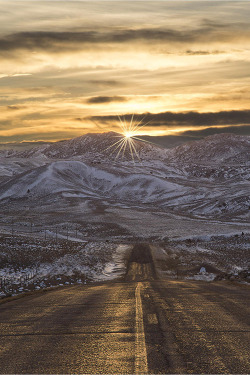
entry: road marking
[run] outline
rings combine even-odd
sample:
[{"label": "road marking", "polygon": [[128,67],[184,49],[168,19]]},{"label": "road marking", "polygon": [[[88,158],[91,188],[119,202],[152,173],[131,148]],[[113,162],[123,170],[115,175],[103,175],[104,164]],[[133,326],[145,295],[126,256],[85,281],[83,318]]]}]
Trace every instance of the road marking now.
[{"label": "road marking", "polygon": [[140,281],[137,285],[135,292],[136,306],[136,332],[135,355],[135,373],[138,374],[147,374],[148,372],[147,353],[145,340],[145,336],[143,320],[143,313],[141,297],[140,290],[142,286],[143,285]]}]

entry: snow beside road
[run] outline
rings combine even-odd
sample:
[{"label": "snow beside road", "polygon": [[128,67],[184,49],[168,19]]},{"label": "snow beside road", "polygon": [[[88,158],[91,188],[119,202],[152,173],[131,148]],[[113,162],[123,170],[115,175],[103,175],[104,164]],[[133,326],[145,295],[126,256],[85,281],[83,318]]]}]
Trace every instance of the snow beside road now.
[{"label": "snow beside road", "polygon": [[129,250],[131,246],[100,242],[93,242],[83,243],[68,241],[60,241],[56,244],[34,239],[20,238],[13,239],[7,236],[2,236],[0,247],[0,262],[2,266],[0,269],[0,279],[1,283],[5,283],[6,287],[2,294],[14,293],[15,294],[26,291],[40,288],[44,288],[59,285],[68,285],[76,283],[82,283],[101,280],[113,279],[118,277],[125,273],[126,268],[125,261],[126,254]]}]

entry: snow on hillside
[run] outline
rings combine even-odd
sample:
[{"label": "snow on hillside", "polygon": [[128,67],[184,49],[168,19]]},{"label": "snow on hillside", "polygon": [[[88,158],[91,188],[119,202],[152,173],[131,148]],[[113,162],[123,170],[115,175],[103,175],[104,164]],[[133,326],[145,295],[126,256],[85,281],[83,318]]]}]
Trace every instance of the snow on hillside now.
[{"label": "snow on hillside", "polygon": [[249,214],[250,201],[249,194],[249,180],[233,181],[229,184],[227,180],[218,182],[194,178],[187,179],[185,175],[171,178],[171,174],[166,178],[164,173],[156,172],[151,174],[145,167],[140,169],[128,166],[122,170],[118,167],[111,168],[89,165],[79,161],[61,161],[52,162],[42,167],[36,168],[12,178],[0,187],[0,202],[6,205],[7,200],[25,199],[25,203],[39,200],[40,204],[45,204],[49,196],[63,194],[64,199],[96,199],[108,201],[111,206],[123,203],[128,206],[145,207],[152,209],[164,210],[168,208],[178,213],[188,213],[197,216],[205,215],[209,217],[217,216],[240,215],[244,217]]},{"label": "snow on hillside", "polygon": [[231,134],[216,134],[197,141],[190,142],[176,147],[176,148],[169,150],[169,160],[179,163],[183,163],[194,164],[198,163],[211,164],[235,164],[250,163],[250,136],[243,136]]},{"label": "snow on hillside", "polygon": [[42,156],[36,158],[36,157],[26,159],[14,157],[12,158],[0,156],[0,182],[5,180],[13,176],[18,175],[28,170],[30,170],[37,167],[42,165],[48,162],[46,158]]},{"label": "snow on hillside", "polygon": [[118,172],[116,174],[78,161],[56,161],[48,165],[36,168],[12,179],[5,184],[0,189],[0,199],[11,197],[14,198],[26,197],[30,198],[35,197],[42,197],[51,194],[62,192],[67,192],[78,193],[82,195],[96,197],[111,198],[115,200],[135,202],[153,202],[169,198],[175,196],[179,196],[181,192],[184,193],[183,188],[177,184],[169,182],[165,179],[156,177],[146,174]]},{"label": "snow on hillside", "polygon": [[45,204],[48,196],[53,194],[65,199],[91,199],[108,200],[110,205],[122,204],[139,207],[161,210],[170,210],[176,213],[211,218],[225,218],[232,219],[240,216],[243,220],[248,220],[250,211],[250,137],[227,134],[216,135],[169,150],[150,144],[138,141],[136,144],[141,160],[133,162],[127,152],[123,160],[116,159],[111,146],[120,139],[118,134],[110,132],[101,134],[89,134],[66,141],[44,145],[20,152],[8,153],[0,158],[0,203],[5,205],[19,199],[21,205],[21,200],[25,198],[26,205],[39,198],[41,204]]},{"label": "snow on hillside", "polygon": [[[136,150],[138,155],[141,160],[147,162],[163,161],[168,164],[170,163],[190,165],[200,164],[213,166],[224,164],[234,165],[245,164],[250,165],[250,136],[242,136],[231,134],[216,134],[205,138],[201,140],[189,142],[171,149],[165,149],[157,145],[141,141],[135,140]],[[1,158],[17,158],[28,159],[33,158],[45,160],[57,159],[80,160],[84,161],[102,163],[104,160],[108,162],[115,162],[119,148],[117,143],[122,139],[122,135],[114,132],[106,133],[91,133],[65,141],[61,141],[49,144],[45,144],[22,151],[14,150],[5,150],[1,152]],[[132,161],[131,153],[128,145],[125,152],[121,152],[118,157],[118,161]],[[134,154],[135,160],[138,160],[136,154]]]},{"label": "snow on hillside", "polygon": [[[91,133],[75,138],[69,140],[61,141],[50,144],[40,146],[24,151],[5,151],[5,156],[8,157],[31,158],[41,155],[51,159],[75,159],[84,158],[84,160],[100,161],[104,160],[114,161],[119,151],[118,142],[122,139],[122,135],[114,132],[109,132],[107,133]],[[155,159],[162,159],[166,158],[167,150],[159,146],[136,140],[134,141],[138,155],[142,159],[150,160]],[[127,146],[123,154],[123,150],[118,157],[119,160],[132,160],[131,153],[129,147]],[[139,159],[136,155],[135,159]]]}]

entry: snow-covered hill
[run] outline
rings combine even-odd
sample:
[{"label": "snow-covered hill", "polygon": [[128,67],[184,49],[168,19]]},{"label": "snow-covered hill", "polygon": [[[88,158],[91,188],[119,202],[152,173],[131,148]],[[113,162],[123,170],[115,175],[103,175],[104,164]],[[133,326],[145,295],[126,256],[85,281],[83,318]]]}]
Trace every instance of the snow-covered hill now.
[{"label": "snow-covered hill", "polygon": [[231,134],[217,134],[205,138],[201,140],[187,143],[176,147],[176,148],[169,150],[169,160],[179,163],[192,164],[198,163],[208,165],[231,164],[243,164],[250,163],[250,136],[243,136]]},{"label": "snow-covered hill", "polygon": [[[231,134],[216,134],[205,138],[201,140],[189,142],[171,149],[165,149],[155,144],[140,141],[134,139],[137,153],[141,160],[147,160],[154,161],[159,160],[171,163],[190,165],[196,164],[211,165],[229,164],[228,165],[250,164],[250,136],[243,136]],[[115,160],[119,150],[119,142],[122,138],[121,134],[112,132],[106,133],[91,133],[68,140],[45,144],[33,147],[23,151],[15,150],[1,150],[0,157],[11,158],[24,158],[24,159],[41,157],[51,159],[68,159],[92,161],[101,161],[105,160],[111,162]],[[130,148],[127,145],[125,152],[121,152],[118,157],[118,161],[132,161]],[[134,152],[135,160],[137,157]]]},{"label": "snow-covered hill", "polygon": [[[107,160],[111,162],[115,160],[120,148],[120,142],[123,138],[122,135],[114,132],[110,132],[106,133],[91,133],[68,140],[56,142],[51,144],[47,144],[23,151],[18,151],[14,150],[8,151],[5,150],[5,156],[10,157],[29,158],[33,157],[44,156],[50,159],[81,159],[89,161],[94,161]],[[164,159],[168,153],[167,150],[159,146],[137,140],[134,140],[137,154],[134,154],[135,159],[151,160],[154,159]],[[131,152],[128,144],[124,151],[122,150],[118,156],[118,160],[132,160]]]},{"label": "snow-covered hill", "polygon": [[112,172],[89,165],[79,161],[56,161],[44,166],[36,168],[12,179],[0,187],[0,198],[20,198],[24,197],[29,199],[41,197],[42,198],[50,194],[61,193],[71,193],[72,195],[84,197],[95,197],[133,203],[153,203],[165,200],[171,197],[176,197],[186,192],[186,189],[165,179],[144,172],[138,173],[131,170],[124,172],[117,170]]},{"label": "snow-covered hill", "polygon": [[[208,137],[200,141],[193,142],[169,150],[147,143],[136,141],[137,152],[140,156],[140,161],[133,162],[127,149],[124,159],[116,159],[111,146],[121,138],[115,133],[106,133],[102,134],[89,134],[66,141],[41,146],[26,151],[9,153],[1,156],[0,163],[1,178],[0,193],[0,205],[5,208],[12,205],[21,206],[25,200],[25,206],[33,205],[38,201],[41,206],[48,204],[52,197],[63,200],[63,206],[67,208],[67,202],[77,199],[81,201],[106,201],[110,207],[120,205],[145,209],[173,212],[178,214],[212,218],[242,219],[248,220],[250,212],[250,137],[245,137],[226,134]],[[58,206],[54,206],[54,210],[58,211]]]}]

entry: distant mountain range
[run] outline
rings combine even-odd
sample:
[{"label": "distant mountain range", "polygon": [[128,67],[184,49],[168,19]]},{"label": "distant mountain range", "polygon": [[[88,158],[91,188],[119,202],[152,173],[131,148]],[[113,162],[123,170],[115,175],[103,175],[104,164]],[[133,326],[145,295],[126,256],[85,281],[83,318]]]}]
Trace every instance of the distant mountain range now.
[{"label": "distant mountain range", "polygon": [[[167,149],[146,140],[144,141],[134,140],[136,146],[136,150],[141,159],[154,159],[165,160],[180,163],[204,163],[208,165],[212,163],[218,164],[225,163],[235,164],[240,163],[246,163],[250,161],[250,136],[243,136],[231,134],[216,134],[197,141],[193,141],[183,144],[171,149]],[[51,143],[45,143],[26,150],[2,150],[1,155],[8,157],[30,158],[43,155],[51,159],[66,159],[80,157],[84,157],[94,159],[101,157],[111,161],[116,158],[119,151],[118,143],[123,137],[119,134],[112,131],[107,133],[92,133],[68,140]],[[119,159],[132,160],[128,146],[124,152],[119,153]],[[134,152],[135,159],[138,158]]]},{"label": "distant mountain range", "polygon": [[169,151],[169,155],[172,160],[175,160],[179,163],[203,163],[207,165],[212,163],[217,165],[220,164],[242,164],[250,162],[250,136],[243,136],[231,134],[218,134],[210,136],[198,141],[193,141],[179,146]]},{"label": "distant mountain range", "polygon": [[39,204],[46,205],[48,201],[62,199],[67,207],[67,201],[74,199],[107,201],[109,205],[123,204],[128,207],[132,206],[173,212],[181,214],[211,218],[220,218],[248,220],[250,211],[250,136],[241,136],[229,134],[213,135],[201,140],[192,142],[168,149],[146,142],[135,140],[137,157],[134,152],[134,162],[131,156],[129,147],[116,158],[118,151],[113,145],[121,139],[121,135],[111,132],[99,134],[89,134],[69,140],[48,144],[43,144],[27,150],[2,150],[0,156],[0,205],[8,206],[12,204],[21,205],[24,200],[26,205],[33,204],[39,197]]},{"label": "distant mountain range", "polygon": [[[51,159],[60,159],[83,158],[89,161],[94,160],[99,158],[111,161],[115,159],[119,151],[118,143],[123,139],[122,135],[114,132],[109,132],[107,133],[92,133],[68,140],[53,143],[45,144],[26,150],[18,151],[20,150],[5,150],[0,152],[7,157],[29,158],[33,157],[44,156]],[[134,140],[136,147],[136,151],[139,156],[144,159],[152,156],[157,159],[166,158],[167,150],[159,146],[146,142]],[[130,147],[126,146],[125,152],[122,151],[119,156],[119,160],[123,159],[126,160],[132,160]],[[135,152],[133,152],[135,159],[138,159]]]}]

